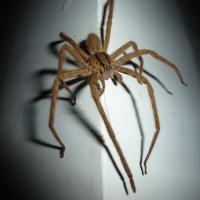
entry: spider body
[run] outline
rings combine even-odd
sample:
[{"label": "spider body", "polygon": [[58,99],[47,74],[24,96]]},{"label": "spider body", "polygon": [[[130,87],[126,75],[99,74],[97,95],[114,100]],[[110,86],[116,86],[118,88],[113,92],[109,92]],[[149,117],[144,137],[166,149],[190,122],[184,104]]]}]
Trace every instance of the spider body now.
[{"label": "spider body", "polygon": [[[52,91],[50,112],[49,121],[49,126],[54,136],[61,147],[61,157],[64,157],[65,146],[59,136],[54,126],[56,106],[59,90],[63,88],[70,92],[73,98],[73,104],[75,104],[75,97],[66,82],[70,78],[82,77],[86,79],[90,87],[92,97],[103,120],[109,135],[113,143],[129,179],[133,192],[136,192],[136,189],[132,173],[121,148],[117,140],[112,127],[100,102],[100,97],[103,93],[105,88],[105,80],[111,79],[116,86],[118,83],[122,83],[122,74],[128,75],[137,80],[139,84],[145,84],[147,88],[151,103],[155,126],[155,131],[153,135],[151,143],[144,161],[144,174],[147,174],[147,163],[155,143],[160,130],[160,124],[159,119],[153,87],[146,77],[143,74],[143,62],[142,55],[149,55],[167,65],[174,70],[182,83],[186,85],[183,80],[179,69],[171,62],[152,50],[146,49],[139,49],[134,41],[130,41],[126,43],[112,53],[110,55],[107,51],[109,43],[112,24],[113,8],[114,0],[108,0],[107,3],[109,10],[105,35],[101,42],[97,34],[93,33],[89,34],[86,40],[86,45],[87,51],[85,51],[71,38],[61,31],[60,36],[65,42],[59,52],[58,72],[53,84]],[[66,60],[65,58],[66,54],[70,54],[80,68],[73,70],[64,71],[63,66]],[[130,69],[122,66],[124,64],[134,58],[138,58],[140,63],[139,68],[139,72]],[[126,53],[127,48],[132,48],[132,52]]]},{"label": "spider body", "polygon": [[91,70],[91,72],[95,73],[96,72],[100,74],[102,78],[107,80],[108,79],[113,77],[113,67],[111,65],[111,57],[107,54],[103,52],[97,52],[89,57],[87,61],[86,61],[88,65]]},{"label": "spider body", "polygon": [[90,54],[90,55],[86,61],[86,62],[90,68],[92,73],[98,73],[98,77],[102,80],[106,80],[113,77],[114,76],[112,62],[113,64],[112,57],[107,53],[102,51],[102,46],[99,36],[94,33],[90,33],[86,41],[86,43],[87,49]]}]

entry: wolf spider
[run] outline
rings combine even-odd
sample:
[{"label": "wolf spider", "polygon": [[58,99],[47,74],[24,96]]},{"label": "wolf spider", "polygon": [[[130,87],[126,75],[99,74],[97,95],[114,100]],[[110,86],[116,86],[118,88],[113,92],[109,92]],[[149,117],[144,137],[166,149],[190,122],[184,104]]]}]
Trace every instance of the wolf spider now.
[{"label": "wolf spider", "polygon": [[[108,0],[106,9],[109,7],[105,36],[101,41],[97,34],[93,33],[89,34],[86,40],[86,45],[87,51],[83,50],[74,40],[61,31],[60,36],[65,42],[59,52],[59,61],[57,74],[53,84],[52,91],[50,113],[49,122],[49,126],[58,143],[61,145],[61,157],[64,157],[65,146],[58,135],[54,126],[56,105],[58,97],[58,93],[61,88],[65,88],[72,95],[73,99],[72,103],[76,104],[75,97],[66,82],[67,79],[81,77],[86,78],[91,90],[91,95],[104,122],[110,137],[120,158],[122,164],[129,178],[131,187],[134,193],[136,191],[133,176],[122,150],[115,136],[112,126],[108,119],[99,98],[103,94],[105,87],[105,80],[111,79],[116,86],[118,83],[122,83],[122,74],[126,74],[136,79],[141,84],[146,84],[151,103],[155,125],[155,131],[151,143],[144,161],[144,173],[147,174],[147,163],[155,143],[160,130],[160,124],[156,104],[153,87],[146,77],[143,76],[143,62],[142,55],[149,55],[167,65],[173,69],[184,85],[186,85],[182,78],[181,74],[178,68],[171,62],[152,50],[146,49],[139,49],[134,41],[130,41],[126,43],[112,53],[110,55],[107,51],[110,39],[112,23],[114,0]],[[74,57],[75,61],[81,68],[74,70],[63,70],[63,66],[65,61],[65,54],[67,53]],[[139,71],[136,71],[120,66],[134,58],[138,58],[140,63]],[[134,50],[130,53],[124,53],[128,48],[132,48]]]}]

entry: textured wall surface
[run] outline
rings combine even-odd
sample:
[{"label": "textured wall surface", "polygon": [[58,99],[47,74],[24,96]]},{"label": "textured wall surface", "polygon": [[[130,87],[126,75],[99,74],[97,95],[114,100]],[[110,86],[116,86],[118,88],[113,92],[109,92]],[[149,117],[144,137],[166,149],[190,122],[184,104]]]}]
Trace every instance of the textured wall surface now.
[{"label": "textured wall surface", "polygon": [[[189,87],[183,86],[172,69],[149,56],[144,56],[145,66],[145,75],[150,81],[154,87],[161,126],[160,134],[148,164],[148,176],[142,176],[139,164],[142,150],[142,141],[144,141],[144,157],[154,131],[154,123],[148,94],[145,85],[139,85],[135,79],[124,76],[124,82],[131,93],[130,95],[122,86],[114,86],[111,81],[107,81],[105,94],[101,97],[102,102],[135,178],[137,193],[133,195],[126,175],[108,135],[103,123],[91,98],[89,87],[84,87],[79,90],[81,81],[70,86],[77,91],[77,105],[73,108],[67,99],[69,95],[64,91],[60,93],[62,99],[58,102],[56,122],[56,127],[66,147],[66,153],[64,158],[60,160],[58,146],[48,127],[48,118],[50,102],[48,92],[53,82],[57,68],[59,43],[59,32],[64,31],[79,43],[86,38],[89,32],[99,32],[102,18],[102,13],[105,0],[73,0],[37,1],[23,1],[19,4],[4,3],[1,7],[1,16],[0,83],[1,88],[0,103],[0,148],[0,199],[7,200],[16,199],[47,200],[80,200],[123,200],[127,199],[144,200],[196,200],[200,198],[199,190],[200,186],[198,171],[200,167],[199,146],[200,137],[199,130],[200,109],[198,105],[200,101],[200,90],[198,46],[198,38],[191,28],[193,19],[189,17],[186,4],[182,4],[182,1],[164,0],[116,0],[114,9],[113,26],[109,49],[110,53],[121,45],[130,40],[136,41],[139,47],[153,49],[170,60],[178,66]],[[99,134],[103,135],[107,145],[100,145]],[[68,63],[64,69],[77,69],[73,64]],[[129,195],[126,194],[122,176],[125,180]]]}]

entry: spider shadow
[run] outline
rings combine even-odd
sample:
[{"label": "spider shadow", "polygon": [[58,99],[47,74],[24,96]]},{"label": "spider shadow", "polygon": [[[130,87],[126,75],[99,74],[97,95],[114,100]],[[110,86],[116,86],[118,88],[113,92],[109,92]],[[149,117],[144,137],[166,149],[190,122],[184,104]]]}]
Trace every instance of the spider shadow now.
[{"label": "spider shadow", "polygon": [[[41,90],[40,87],[39,94],[28,103],[27,109],[26,113],[29,120],[27,121],[32,122],[29,126],[29,139],[32,143],[46,147],[55,149],[60,150],[60,146],[53,145],[39,139],[36,134],[35,125],[36,112],[33,105],[37,102],[43,99],[49,99],[51,91],[51,89]],[[125,191],[128,195],[128,192],[124,178],[119,169],[115,161],[114,160],[112,155],[100,134],[93,127],[81,114],[78,110],[72,107],[72,111],[82,125],[87,128],[89,133],[94,137],[99,144],[103,146],[109,157],[119,176],[123,183]],[[143,173],[142,165],[144,146],[144,132],[142,127],[140,118],[136,103],[134,98],[127,86],[124,84],[122,84],[123,88],[127,91],[130,96],[132,100],[140,130],[141,138],[141,142],[140,163],[140,167]],[[77,78],[66,82],[69,86],[82,82],[75,88],[74,93],[76,97],[80,91],[87,85],[87,80],[81,78]],[[57,58],[59,54],[58,45],[64,42],[63,40],[58,40],[53,42],[48,45],[48,51]],[[54,75],[58,72],[55,70],[49,69],[45,69],[36,73],[36,78],[40,78],[45,75]],[[101,37],[103,42],[104,29],[103,27],[105,22],[107,2],[104,7],[103,18],[101,25]],[[154,79],[170,94],[173,94],[168,90],[167,90],[160,80],[150,73],[144,69],[144,71],[147,75]],[[82,49],[87,52],[87,49],[85,43],[85,39],[79,44]],[[78,67],[74,61],[66,58],[66,63],[74,65],[72,66]],[[59,100],[63,100],[66,101],[71,102],[71,98],[59,97]],[[134,62],[130,61],[125,64],[131,64],[134,68],[139,67]]]},{"label": "spider shadow", "polygon": [[[36,127],[37,127],[36,124],[37,114],[35,105],[42,100],[49,99],[51,94],[51,89],[42,89],[41,78],[42,77],[48,75],[52,75],[56,76],[57,70],[47,68],[47,69],[42,70],[38,71],[34,74],[34,79],[37,80],[37,84],[39,82],[38,86],[38,91],[39,91],[37,96],[28,101],[25,107],[27,130],[29,134],[27,140],[32,143],[36,145],[42,146],[48,148],[57,149],[55,150],[61,151],[61,150],[60,146],[54,145],[47,142],[38,138]],[[125,180],[110,151],[104,140],[97,130],[92,126],[79,111],[79,110],[72,106],[71,109],[72,113],[75,115],[79,122],[80,123],[89,131],[87,131],[97,142],[97,143],[103,147],[112,163],[123,184],[126,194],[128,194],[128,191]],[[73,92],[75,96],[78,96],[81,91],[86,87],[87,83],[87,79],[83,78],[76,78],[65,82],[70,86],[71,86],[75,84],[79,84],[75,88]],[[49,44],[50,52],[56,56],[58,56],[56,46],[61,43],[61,41],[57,41]],[[68,98],[64,97],[59,97],[58,100],[65,101],[69,103],[71,103],[71,97]],[[66,62],[71,64],[77,67],[77,66],[74,61],[68,60],[67,58]],[[81,41],[80,45],[83,49],[85,45],[85,41]]]},{"label": "spider shadow", "polygon": [[102,146],[106,152],[117,173],[121,180],[123,184],[124,189],[127,195],[128,195],[128,191],[124,177],[121,172],[115,161],[113,156],[111,152],[105,142],[103,137],[102,136],[98,131],[99,130],[95,129],[91,123],[89,123],[79,111],[73,107],[74,108],[71,108],[72,113],[74,113],[79,121],[84,127],[88,129],[88,133],[98,142],[98,144]]},{"label": "spider shadow", "polygon": [[[140,156],[140,161],[139,163],[142,174],[143,175],[144,175],[144,171],[142,165],[144,150],[144,140],[145,140],[143,127],[142,126],[141,121],[135,99],[132,94],[129,88],[123,83],[122,82],[122,86],[129,95],[132,101],[134,109],[136,114],[136,118],[138,123],[139,128],[141,137]],[[108,2],[106,2],[103,9],[102,15],[102,19],[100,29],[100,35],[102,43],[103,45],[104,41],[104,37],[105,33],[104,30],[104,26],[106,22],[106,14],[108,6]],[[172,92],[168,90],[166,86],[155,76],[146,70],[144,68],[143,73],[145,74],[156,81],[168,94],[172,95]],[[131,65],[135,71],[139,70],[139,66],[134,62],[131,60],[127,62],[123,65]]]},{"label": "spider shadow", "polygon": [[[100,37],[103,45],[104,41],[104,37],[105,33],[104,27],[106,22],[106,15],[108,8],[107,10],[108,6],[108,2],[106,2],[103,9],[102,15],[102,19],[100,27]],[[148,71],[144,69],[143,72],[145,74],[157,82],[168,94],[173,95],[173,93],[167,89],[167,88],[156,76],[152,74]],[[140,68],[139,67],[136,63],[131,60],[127,62],[123,65],[131,65],[135,70],[135,71]],[[82,46],[85,48],[86,51],[88,49],[84,47],[86,46]],[[130,91],[128,92],[127,90],[128,94]]]},{"label": "spider shadow", "polygon": [[104,35],[105,31],[104,33],[104,27],[106,20],[106,14],[108,6],[108,2],[106,2],[103,9],[102,18],[100,29],[100,35],[102,43],[103,45],[104,43]]},{"label": "spider shadow", "polygon": [[[145,140],[144,131],[142,126],[141,119],[139,113],[138,107],[137,106],[136,101],[129,88],[122,82],[122,86],[129,95],[132,101],[133,105],[136,115],[137,122],[139,127],[141,139],[140,152],[140,161],[139,163],[142,174],[143,176],[144,174],[143,165],[142,165],[144,153],[144,144]],[[172,95],[174,94],[170,91],[168,89],[157,77],[146,70],[144,68],[143,73],[145,74],[151,78],[159,84],[165,91],[167,93],[170,95]],[[135,71],[139,70],[139,68],[138,64],[137,64],[131,60],[127,62],[126,61],[125,65],[131,65]]]},{"label": "spider shadow", "polygon": [[[40,100],[50,99],[52,90],[50,89],[46,89],[42,90],[41,88],[41,84],[39,84],[40,90],[39,88],[39,92],[37,96],[28,101],[25,107],[26,118],[28,126],[27,130],[29,134],[28,139],[29,142],[42,146],[56,149],[60,151],[61,149],[59,146],[53,145],[42,140],[38,138],[37,134],[36,125],[36,110],[35,106],[37,102],[42,101]],[[45,69],[39,71],[34,74],[34,79],[38,80],[37,82],[41,81],[41,77],[45,75],[56,75],[57,71],[52,69]],[[77,92],[83,88],[86,84],[82,78],[76,78],[78,79],[71,80],[66,82],[69,86],[74,84],[82,82],[76,89]],[[59,97],[58,100],[67,101],[70,103],[71,103],[71,97]]]},{"label": "spider shadow", "polygon": [[[164,91],[170,95],[174,95],[173,94],[165,85],[161,80],[151,73],[145,69],[143,69],[143,74],[145,74],[152,79],[158,83],[164,90]],[[137,64],[131,60],[127,62],[123,65],[131,65],[135,71],[139,70],[140,67],[137,65],[139,64]]]},{"label": "spider shadow", "polygon": [[[38,93],[37,96],[26,102],[25,107],[27,130],[29,134],[27,140],[32,143],[35,144],[45,147],[51,148],[55,149],[60,150],[60,147],[49,143],[38,138],[37,134],[36,125],[36,109],[35,104],[39,101],[50,98],[51,90],[52,89],[43,89],[42,78],[40,77],[43,77],[47,75],[50,76],[55,76],[57,72],[57,70],[48,68],[41,70],[34,73],[32,77],[37,84],[33,84],[38,86],[37,87],[36,91],[37,89]],[[64,40],[57,40],[47,45],[47,50],[49,53],[57,58],[58,56],[58,50],[59,52],[58,45],[64,42],[62,41]],[[79,79],[73,80],[68,81],[67,84],[72,85],[81,81],[80,77]],[[72,60],[66,58],[66,62],[76,67],[77,67],[76,63]],[[70,101],[70,98],[60,97],[60,100]]]},{"label": "spider shadow", "polygon": [[[139,128],[141,137],[140,156],[140,166],[142,174],[143,176],[144,174],[144,173],[142,165],[144,150],[144,140],[145,142],[144,131],[141,122],[140,116],[139,113],[135,99],[132,94],[129,88],[123,83],[122,82],[122,86],[129,95],[132,101],[134,109],[136,114],[136,118],[138,123]],[[159,79],[154,75],[145,69],[143,69],[143,73],[145,74],[152,79],[158,83],[168,94],[172,95],[174,94],[170,91],[168,89],[161,81],[160,79]],[[100,28],[100,34],[102,43],[104,43],[104,27],[106,20],[106,12],[108,7],[108,3],[105,3],[103,10],[102,17],[103,15]],[[131,65],[135,71],[139,70],[139,68],[138,64],[137,64],[131,60],[127,62],[123,65]]]},{"label": "spider shadow", "polygon": [[[93,137],[98,144],[102,146],[108,155],[110,160],[113,165],[123,184],[126,194],[128,194],[128,190],[126,185],[125,180],[110,151],[103,138],[99,133],[92,125],[89,121],[87,121],[85,117],[80,113],[78,109],[74,108],[76,107],[74,106],[71,107],[71,112],[75,115],[79,122],[80,123],[88,130],[87,132]],[[27,112],[28,114],[29,112],[29,116],[32,116],[32,119],[27,120],[33,122],[31,126],[29,126],[29,133],[30,133],[29,137],[29,141],[30,141],[35,144],[50,148],[52,148],[56,149],[60,151],[62,149],[58,146],[53,145],[41,140],[36,137],[36,132],[34,129],[35,125],[34,121],[34,117],[36,114],[34,110],[32,105]],[[79,96],[78,95],[81,91],[81,90],[85,88],[87,84],[87,81],[79,78],[80,79],[76,79],[69,81],[65,82],[69,85],[72,85],[76,83],[81,82],[74,90],[74,92],[75,96]],[[50,97],[51,90],[49,89],[41,92],[37,97],[33,99],[30,103],[33,104],[43,99],[49,99]],[[57,98],[62,101],[66,101],[69,103],[71,102],[71,98],[61,97]]]},{"label": "spider shadow", "polygon": [[123,82],[121,84],[122,86],[129,95],[133,104],[133,105],[136,115],[137,122],[139,127],[141,139],[140,148],[140,159],[139,163],[142,174],[143,176],[144,174],[144,172],[142,164],[144,152],[144,144],[145,140],[143,127],[142,126],[141,119],[139,113],[139,111],[137,106],[136,101],[133,95],[127,85]]}]

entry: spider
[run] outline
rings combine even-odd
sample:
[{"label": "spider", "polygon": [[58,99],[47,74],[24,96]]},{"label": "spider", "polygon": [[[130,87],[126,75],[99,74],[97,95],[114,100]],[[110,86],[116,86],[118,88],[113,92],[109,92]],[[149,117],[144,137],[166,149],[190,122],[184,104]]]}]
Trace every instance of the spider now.
[{"label": "spider", "polygon": [[[73,39],[61,31],[60,36],[65,42],[59,52],[59,58],[57,74],[53,84],[52,91],[50,111],[49,122],[49,127],[57,141],[61,147],[61,157],[64,157],[65,146],[59,136],[54,126],[56,106],[59,90],[62,88],[66,89],[72,96],[72,103],[75,104],[76,100],[75,96],[65,81],[72,78],[82,77],[86,79],[91,91],[92,97],[103,120],[109,135],[114,145],[126,173],[129,179],[132,190],[136,193],[136,189],[133,176],[127,161],[119,144],[115,136],[112,126],[107,117],[103,107],[100,101],[100,96],[104,93],[105,87],[105,80],[111,79],[115,85],[122,83],[122,73],[130,76],[137,80],[139,84],[146,84],[151,103],[155,126],[155,130],[146,156],[144,160],[144,174],[147,174],[147,163],[155,143],[160,130],[160,124],[159,119],[153,87],[146,77],[142,75],[144,63],[142,57],[144,55],[149,55],[167,65],[173,69],[184,85],[187,85],[183,80],[179,69],[171,62],[152,50],[146,49],[138,49],[137,45],[133,40],[126,43],[112,53],[110,55],[107,51],[110,39],[112,23],[114,0],[107,0],[107,8],[108,16],[106,24],[106,31],[103,37],[102,42],[98,35],[94,33],[89,34],[86,40],[86,45],[87,51],[82,49]],[[64,70],[63,66],[65,62],[65,57],[67,53],[73,57],[76,63],[80,68],[73,70]],[[138,58],[140,63],[139,70],[134,70],[121,66],[124,64],[134,58]],[[126,54],[125,51],[130,48],[132,48],[132,52]]]}]

